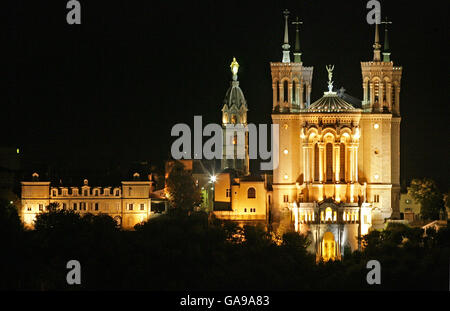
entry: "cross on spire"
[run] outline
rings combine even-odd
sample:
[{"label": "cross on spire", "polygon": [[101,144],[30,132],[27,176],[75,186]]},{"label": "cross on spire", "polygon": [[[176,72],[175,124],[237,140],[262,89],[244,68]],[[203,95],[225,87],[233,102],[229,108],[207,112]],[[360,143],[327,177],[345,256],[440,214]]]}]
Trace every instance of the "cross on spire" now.
[{"label": "cross on spire", "polygon": [[283,53],[283,57],[282,62],[285,63],[290,63],[289,48],[290,48],[288,36],[288,18],[290,13],[288,9],[285,9],[283,12],[285,19],[285,25],[284,40],[284,44],[282,45]]},{"label": "cross on spire", "polygon": [[296,36],[294,52],[294,62],[296,63],[300,63],[302,62],[301,59],[300,42],[299,35],[299,25],[303,24],[303,22],[299,20],[298,16],[297,16],[295,21],[292,22],[292,24],[296,26]]},{"label": "cross on spire", "polygon": [[383,60],[385,62],[390,62],[390,53],[388,35],[388,25],[393,23],[387,19],[389,18],[385,16],[385,20],[381,22],[381,23],[385,25],[384,27],[385,33],[384,43]]}]

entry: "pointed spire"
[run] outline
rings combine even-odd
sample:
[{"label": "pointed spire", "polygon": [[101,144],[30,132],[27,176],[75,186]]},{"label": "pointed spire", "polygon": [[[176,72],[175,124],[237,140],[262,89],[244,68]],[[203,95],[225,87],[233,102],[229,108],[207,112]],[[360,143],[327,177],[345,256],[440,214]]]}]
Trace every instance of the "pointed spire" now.
[{"label": "pointed spire", "polygon": [[376,61],[381,61],[381,57],[380,50],[381,46],[379,42],[379,24],[376,24],[375,27],[375,42],[373,46],[374,50],[374,56],[373,60]]},{"label": "pointed spire", "polygon": [[292,24],[296,26],[296,35],[294,53],[294,62],[297,63],[301,63],[301,53],[302,55],[300,48],[299,28],[299,25],[304,23],[301,20],[300,22],[298,17],[296,17],[296,21],[292,22]]},{"label": "pointed spire", "polygon": [[390,62],[390,52],[388,36],[388,24],[392,24],[392,22],[388,21],[388,18],[386,17],[382,24],[385,24],[384,29],[385,27],[385,32],[383,57],[383,62]]},{"label": "pointed spire", "polygon": [[282,62],[285,63],[290,63],[290,59],[289,50],[290,48],[288,36],[288,17],[290,12],[286,9],[285,9],[283,13],[285,18],[285,26],[284,39],[284,43],[282,46],[283,51],[283,55]]}]

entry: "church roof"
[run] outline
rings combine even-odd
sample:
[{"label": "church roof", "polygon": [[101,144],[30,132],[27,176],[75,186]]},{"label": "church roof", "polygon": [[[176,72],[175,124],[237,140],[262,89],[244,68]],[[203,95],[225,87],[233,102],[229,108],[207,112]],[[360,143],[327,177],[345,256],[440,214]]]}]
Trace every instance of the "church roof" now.
[{"label": "church roof", "polygon": [[236,108],[239,109],[243,106],[243,107],[247,108],[246,101],[243,93],[240,87],[239,86],[239,81],[232,81],[229,89],[227,90],[224,101],[224,105],[227,105],[229,109],[230,108],[234,105],[236,105]]},{"label": "church roof", "polygon": [[358,110],[349,103],[343,99],[338,96],[336,92],[325,92],[323,97],[311,104],[308,108],[303,111],[308,112],[357,112]]}]

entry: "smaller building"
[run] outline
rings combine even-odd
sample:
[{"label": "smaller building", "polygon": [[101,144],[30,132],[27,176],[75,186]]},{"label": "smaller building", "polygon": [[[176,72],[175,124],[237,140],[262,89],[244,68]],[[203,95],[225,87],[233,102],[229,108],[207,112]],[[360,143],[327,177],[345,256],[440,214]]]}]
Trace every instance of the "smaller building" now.
[{"label": "smaller building", "polygon": [[241,222],[260,222],[266,224],[268,220],[271,201],[271,191],[268,190],[268,185],[267,178],[253,175],[237,177],[233,170],[226,170],[221,173],[217,174],[214,189],[214,207],[213,212],[216,217],[220,219]]},{"label": "smaller building", "polygon": [[45,211],[45,207],[52,203],[58,203],[60,208],[75,211],[81,214],[91,213],[94,214],[107,214],[114,218],[118,225],[125,229],[131,229],[137,224],[145,221],[160,214],[158,210],[152,208],[153,185],[153,181],[149,180],[140,180],[139,174],[135,173],[132,181],[122,181],[120,186],[113,187],[109,186],[104,187],[96,186],[90,186],[86,178],[81,187],[75,186],[65,186],[55,187],[48,181],[39,181],[39,175],[34,172],[32,181],[21,181],[22,189],[21,199],[22,207],[22,220],[26,226],[32,227],[37,215]]},{"label": "smaller building", "polygon": [[401,193],[400,198],[400,202],[399,206],[401,218],[408,221],[410,223],[420,220],[420,216],[421,204],[415,201],[409,191],[406,193]]}]

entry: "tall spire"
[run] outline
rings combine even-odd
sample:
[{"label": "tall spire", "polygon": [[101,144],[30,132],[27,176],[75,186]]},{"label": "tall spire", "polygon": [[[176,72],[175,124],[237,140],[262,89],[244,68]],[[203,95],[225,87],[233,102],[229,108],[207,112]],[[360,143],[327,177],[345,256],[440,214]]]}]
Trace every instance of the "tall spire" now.
[{"label": "tall spire", "polygon": [[286,9],[285,9],[283,13],[285,18],[285,26],[284,39],[284,43],[282,46],[283,51],[283,55],[282,62],[285,63],[290,63],[290,59],[289,50],[290,48],[288,36],[288,17],[290,12]]},{"label": "tall spire", "polygon": [[388,21],[388,19],[386,16],[385,21],[381,22],[381,23],[386,25],[384,26],[385,30],[384,47],[383,56],[383,62],[390,62],[390,52],[388,36],[388,24],[392,24],[392,22]]},{"label": "tall spire", "polygon": [[379,42],[379,24],[376,24],[375,27],[375,42],[373,46],[374,50],[374,56],[373,61],[381,61],[381,57],[380,50],[381,46]]},{"label": "tall spire", "polygon": [[297,63],[301,63],[301,53],[302,55],[300,48],[299,28],[299,25],[304,23],[301,20],[300,22],[298,17],[296,17],[296,21],[292,22],[292,24],[296,26],[296,34],[294,54],[294,62]]}]

